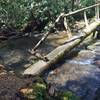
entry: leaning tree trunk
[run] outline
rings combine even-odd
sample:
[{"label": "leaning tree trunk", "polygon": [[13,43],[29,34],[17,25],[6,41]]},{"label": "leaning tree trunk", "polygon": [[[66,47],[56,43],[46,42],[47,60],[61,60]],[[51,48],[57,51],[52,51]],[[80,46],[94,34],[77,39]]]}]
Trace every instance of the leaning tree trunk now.
[{"label": "leaning tree trunk", "polygon": [[78,45],[87,37],[95,30],[98,25],[100,25],[100,21],[95,21],[97,22],[94,22],[87,27],[88,28],[83,29],[83,33],[81,35],[76,37],[77,38],[72,38],[63,45],[58,47],[47,55],[46,57],[50,60],[46,62],[42,60],[40,60],[36,63],[30,67],[28,68],[24,71],[24,75],[36,75],[40,74],[46,70],[47,69],[53,66],[51,66],[51,65],[57,62],[64,57],[65,54],[69,52],[75,47]]}]

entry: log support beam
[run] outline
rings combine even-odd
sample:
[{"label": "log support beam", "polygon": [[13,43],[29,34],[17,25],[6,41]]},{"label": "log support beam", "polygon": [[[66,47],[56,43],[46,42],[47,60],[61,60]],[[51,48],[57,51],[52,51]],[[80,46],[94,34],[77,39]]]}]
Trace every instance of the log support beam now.
[{"label": "log support beam", "polygon": [[72,37],[71,31],[69,25],[68,27],[68,23],[66,17],[64,17],[64,24],[66,31],[67,34],[69,39]]},{"label": "log support beam", "polygon": [[95,8],[95,16],[98,21],[99,18],[99,14],[100,16],[99,11],[99,6],[98,4]]},{"label": "log support beam", "polygon": [[89,26],[87,17],[86,12],[85,10],[84,13],[84,20],[87,28]]},{"label": "log support beam", "polygon": [[98,20],[90,24],[87,28],[83,29],[83,34],[79,36],[76,36],[78,37],[72,40],[74,41],[67,42],[66,40],[66,44],[62,45],[58,47],[54,50],[52,51],[48,54],[45,56],[50,60],[46,62],[47,61],[40,60],[28,68],[24,71],[23,75],[34,75],[32,76],[42,74],[45,70],[50,68],[51,67],[53,66],[51,65],[56,63],[61,59],[68,53],[82,42],[83,42],[85,38],[87,38],[91,33],[92,35],[92,33],[97,27],[98,26],[100,25],[100,21]]}]

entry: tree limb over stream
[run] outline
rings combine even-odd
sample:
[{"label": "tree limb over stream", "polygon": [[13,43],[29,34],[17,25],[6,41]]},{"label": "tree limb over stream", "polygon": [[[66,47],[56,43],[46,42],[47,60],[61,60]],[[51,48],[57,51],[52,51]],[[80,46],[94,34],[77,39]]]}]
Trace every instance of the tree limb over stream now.
[{"label": "tree limb over stream", "polygon": [[[25,70],[23,74],[26,75],[38,75],[42,73],[47,69],[53,66],[50,65],[57,63],[55,62],[57,62],[61,59],[63,59],[64,55],[71,51],[73,49],[77,46],[82,42],[83,42],[85,38],[89,36],[97,27],[98,26],[100,25],[100,21],[98,20],[92,23],[87,27],[84,29],[83,30],[83,34],[82,34],[79,36],[75,37],[75,40],[73,37],[69,40],[68,39],[68,43],[66,40],[66,44],[63,45],[58,47],[54,50],[52,51],[48,54],[45,56],[50,60],[46,62],[47,61],[40,60],[36,63]],[[71,40],[72,40],[74,41],[69,41]]]}]

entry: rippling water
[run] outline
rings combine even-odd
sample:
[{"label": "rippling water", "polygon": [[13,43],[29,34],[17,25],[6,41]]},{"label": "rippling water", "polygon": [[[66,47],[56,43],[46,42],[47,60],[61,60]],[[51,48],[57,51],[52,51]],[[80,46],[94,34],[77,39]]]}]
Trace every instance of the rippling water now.
[{"label": "rippling water", "polygon": [[[64,61],[59,64],[56,64],[56,66],[57,68],[45,74],[45,78],[47,82],[55,85],[56,89],[64,91],[65,90],[69,90],[74,92],[84,100],[93,100],[94,96],[95,98],[95,94],[96,90],[100,87],[100,45],[90,46],[87,51],[86,49],[82,50],[80,48],[80,50],[76,56],[71,59],[64,59]],[[9,46],[8,44],[5,49],[5,47],[2,47],[0,50],[0,52],[1,62],[5,64],[9,67],[9,70],[13,70],[18,74],[22,73],[25,68],[25,65],[28,64],[29,64],[28,59],[30,55],[27,52],[27,50],[33,48],[33,44],[35,40],[33,38],[31,39],[27,39],[17,40],[13,43],[12,41]],[[54,49],[55,47],[51,46],[53,45],[48,45],[48,42],[45,46],[41,47],[42,51],[47,53]],[[99,40],[95,42],[100,42]]]},{"label": "rippling water", "polygon": [[[99,52],[100,48],[100,45],[95,45],[93,49],[92,47],[91,50],[85,50],[87,49],[81,50],[80,51],[77,56],[76,56],[71,59],[64,59],[66,60],[62,63],[58,65],[56,69],[51,71],[45,74],[47,75],[45,76],[48,83],[55,84],[56,89],[64,91],[65,90],[69,90],[74,92],[74,93],[82,98],[82,100],[94,100],[94,99],[96,95],[95,93],[100,86],[100,56]],[[98,64],[96,64],[96,61],[98,61]],[[96,41],[99,42],[100,42],[100,41]]]}]

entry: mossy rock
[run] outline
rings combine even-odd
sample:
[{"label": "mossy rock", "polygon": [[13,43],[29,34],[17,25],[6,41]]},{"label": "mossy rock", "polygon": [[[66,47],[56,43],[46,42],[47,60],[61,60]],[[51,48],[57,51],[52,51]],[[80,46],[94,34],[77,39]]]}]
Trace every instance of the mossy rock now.
[{"label": "mossy rock", "polygon": [[20,89],[20,93],[22,97],[26,98],[24,99],[33,100],[45,100],[46,96],[45,96],[47,92],[46,91],[46,85],[42,78],[39,77],[35,77],[34,79],[34,83],[29,87],[27,87]]},{"label": "mossy rock", "polygon": [[69,91],[64,91],[66,92],[59,92],[57,96],[57,100],[80,100],[80,98],[73,93]]},{"label": "mossy rock", "polygon": [[23,97],[29,100],[80,100],[80,98],[76,96],[76,95],[69,91],[62,92],[58,91],[57,90],[55,94],[57,95],[51,96],[49,95],[47,85],[41,77],[34,77],[36,78],[34,83],[32,84],[33,85],[27,88],[20,89],[20,93],[24,96]]}]

